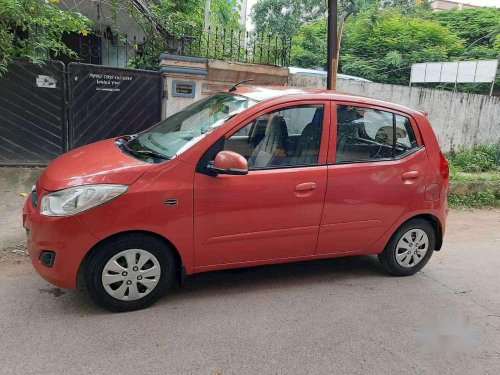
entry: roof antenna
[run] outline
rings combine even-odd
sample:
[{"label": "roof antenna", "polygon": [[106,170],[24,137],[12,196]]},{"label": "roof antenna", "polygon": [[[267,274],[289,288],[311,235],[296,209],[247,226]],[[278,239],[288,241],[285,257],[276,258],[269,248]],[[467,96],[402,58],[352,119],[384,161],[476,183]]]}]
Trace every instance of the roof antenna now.
[{"label": "roof antenna", "polygon": [[228,91],[231,92],[237,90],[237,86],[239,86],[239,85],[244,83],[253,81],[253,79],[246,79],[248,80],[244,80],[240,81],[231,87]]}]

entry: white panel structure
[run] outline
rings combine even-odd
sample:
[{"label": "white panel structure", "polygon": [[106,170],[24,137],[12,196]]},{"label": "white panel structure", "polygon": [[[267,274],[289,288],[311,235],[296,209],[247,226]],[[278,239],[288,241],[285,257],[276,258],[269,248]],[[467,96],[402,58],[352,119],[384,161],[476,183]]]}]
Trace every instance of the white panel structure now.
[{"label": "white panel structure", "polygon": [[477,61],[466,61],[464,62],[459,62],[456,82],[459,83],[470,83],[474,82],[474,78],[476,73]]},{"label": "white panel structure", "polygon": [[411,82],[425,82],[426,63],[421,63],[419,64],[413,64],[411,68]]},{"label": "white panel structure", "polygon": [[442,63],[427,63],[426,66],[425,78],[425,82],[440,82],[441,73],[442,69]]},{"label": "white panel structure", "polygon": [[498,66],[498,60],[482,60],[480,61],[443,62],[431,63],[421,63],[412,65],[410,83],[489,83],[494,82]]},{"label": "white panel structure", "polygon": [[495,81],[496,74],[498,67],[498,60],[486,60],[484,61],[478,61],[477,66],[475,78],[475,82],[481,82],[485,83]]},{"label": "white panel structure", "polygon": [[459,62],[444,62],[446,63],[442,63],[442,70],[441,79],[437,82],[448,83],[455,83],[457,75]]}]

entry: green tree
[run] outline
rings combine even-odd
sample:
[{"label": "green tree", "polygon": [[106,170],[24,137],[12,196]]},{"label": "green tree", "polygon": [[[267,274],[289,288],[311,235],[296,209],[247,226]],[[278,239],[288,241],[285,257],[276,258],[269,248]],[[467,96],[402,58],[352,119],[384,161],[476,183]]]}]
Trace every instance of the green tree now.
[{"label": "green tree", "polygon": [[[115,0],[112,4],[112,9],[116,15],[118,11],[123,9],[129,13],[142,28],[146,34],[146,42],[137,56],[129,60],[129,66],[135,68],[156,70],[158,67],[158,57],[163,53],[170,51],[176,44],[176,40],[184,36],[198,35],[202,32],[204,23],[204,10],[205,0],[185,0],[181,1],[171,0],[153,0],[145,1],[148,7],[139,10],[134,5],[132,0],[126,0],[118,2]],[[167,37],[164,32],[159,32],[155,26],[156,23],[161,24],[168,35]],[[119,32],[117,25],[115,25],[116,32]]]},{"label": "green tree", "polygon": [[[174,34],[178,31],[183,33],[196,28],[201,30],[204,25],[204,13],[206,0],[185,0],[181,1],[173,0],[160,0],[156,1],[150,1],[149,7],[153,15],[169,30]],[[240,27],[240,18],[238,13],[241,8],[240,0],[210,0],[210,9],[211,17],[210,22],[213,27],[218,27],[236,29]],[[138,13],[130,5],[130,0],[124,2],[129,3],[128,7],[128,11],[135,14],[138,18],[143,27],[150,28],[150,23],[148,19]]]},{"label": "green tree", "polygon": [[[399,84],[408,84],[411,64],[426,61],[446,61],[463,53],[465,45],[461,39],[445,27],[434,21],[422,19],[415,15],[402,15],[398,9],[385,9],[371,8],[361,12],[346,22],[340,57],[340,69],[342,73],[354,75],[380,82]],[[303,26],[294,40],[292,51],[292,64],[304,67],[321,67],[326,68],[326,19],[315,21]]]},{"label": "green tree", "polygon": [[428,18],[441,24],[464,40],[467,47],[461,59],[465,60],[478,59],[496,58],[500,57],[500,49],[498,46],[497,39],[500,35],[500,8],[470,8],[461,10],[455,9],[449,11],[435,12],[429,14]]},{"label": "green tree", "polygon": [[396,84],[408,84],[411,64],[419,62],[432,61],[447,61],[454,56],[460,55],[464,50],[463,41],[448,29],[438,23],[431,20],[425,20],[415,16],[403,15],[396,10],[388,10],[379,11],[375,10],[361,14],[346,25],[343,49],[343,61],[341,56],[342,71],[348,74],[367,76],[358,66],[357,59],[375,68],[374,73],[366,78]]},{"label": "green tree", "polygon": [[[152,14],[170,33],[171,37],[166,39],[163,35],[159,34],[150,20],[131,6],[131,1],[127,0],[118,6],[127,6],[127,9],[147,33],[145,47],[140,55],[129,61],[131,67],[146,69],[158,69],[158,56],[168,51],[175,51],[182,39],[188,40],[201,37],[204,32],[204,22],[205,0],[165,0],[149,1],[149,8]],[[211,0],[211,12],[210,25],[213,33],[216,28],[223,29],[235,30],[240,28],[238,11],[241,5],[239,0]],[[190,46],[190,50],[197,47],[199,43]]]},{"label": "green tree", "polygon": [[327,20],[323,18],[309,23],[300,28],[297,34],[293,39],[291,54],[292,59],[290,63],[294,66],[308,68],[315,68],[326,69],[327,63],[327,34]]},{"label": "green tree", "polygon": [[448,11],[433,12],[429,14],[429,18],[445,26],[450,30],[466,41],[467,44],[490,45],[497,35],[500,34],[500,8],[484,8],[470,8],[461,10],[455,9]]},{"label": "green tree", "polygon": [[59,10],[56,4],[57,0],[50,2],[46,0],[0,0],[0,75],[6,72],[7,66],[15,57],[26,58],[33,62],[39,63],[51,55],[56,56],[64,54],[76,57],[76,53],[69,49],[61,40],[64,33],[71,32],[81,33],[85,35],[90,32],[91,26],[90,20],[78,13]]},{"label": "green tree", "polygon": [[[205,0],[185,0],[181,1],[171,0],[160,0],[156,1],[150,1],[149,7],[153,16],[166,27],[166,29],[174,33],[177,31],[198,27],[203,24],[204,16],[204,8]],[[132,14],[149,34],[156,33],[149,20],[132,7],[130,0],[126,0],[124,3],[127,7],[128,12]]]},{"label": "green tree", "polygon": [[298,0],[294,1],[286,0],[259,0],[252,9],[251,16],[255,25],[255,29],[261,31],[266,30],[271,33],[289,37],[294,36],[298,31],[302,24],[309,22],[325,15],[326,9],[325,0]]},{"label": "green tree", "polygon": [[[298,0],[294,1],[286,0],[259,0],[252,9],[251,16],[255,25],[257,30],[267,30],[273,33],[290,37],[295,35],[304,24],[317,20],[326,16],[328,0]],[[378,9],[393,8],[397,8],[402,14],[413,14],[420,11],[430,9],[429,0],[339,0],[339,13],[341,13],[347,3],[354,3],[359,11],[374,8]]]},{"label": "green tree", "polygon": [[241,4],[239,0],[211,0],[211,13],[212,17],[211,22],[214,25],[228,29],[237,30],[241,28],[239,11],[241,10]]}]

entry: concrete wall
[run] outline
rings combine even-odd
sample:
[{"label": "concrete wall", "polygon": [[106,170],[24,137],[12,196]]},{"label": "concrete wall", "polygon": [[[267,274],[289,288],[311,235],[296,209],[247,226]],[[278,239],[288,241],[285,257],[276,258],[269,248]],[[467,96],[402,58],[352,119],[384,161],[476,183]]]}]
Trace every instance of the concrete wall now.
[{"label": "concrete wall", "polygon": [[[253,79],[252,84],[261,85],[286,85],[289,78],[288,69],[275,66],[267,66],[256,64],[230,62],[200,58],[163,54],[160,58],[160,70],[164,79],[163,118],[168,117],[196,101],[221,91],[226,91],[236,83],[244,80]],[[193,85],[194,89],[192,97],[180,95],[174,91],[174,82],[180,82]]]},{"label": "concrete wall", "polygon": [[[500,98],[474,94],[458,93],[430,89],[402,86],[347,80],[338,80],[338,91],[366,96],[403,105],[423,111],[428,113],[430,121],[435,131],[442,149],[448,151],[457,146],[471,146],[476,144],[495,143],[500,142]],[[291,75],[288,83],[292,86],[326,88],[326,78],[314,76],[295,76]]]}]

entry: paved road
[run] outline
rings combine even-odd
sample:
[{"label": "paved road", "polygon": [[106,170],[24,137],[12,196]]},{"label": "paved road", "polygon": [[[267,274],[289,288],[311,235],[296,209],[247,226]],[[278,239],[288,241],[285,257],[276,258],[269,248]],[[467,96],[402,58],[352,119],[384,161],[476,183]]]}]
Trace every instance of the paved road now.
[{"label": "paved road", "polygon": [[84,292],[59,291],[37,277],[24,257],[4,255],[0,263],[0,374],[11,374],[286,374],[500,374],[500,211],[452,211],[444,250],[435,254],[424,271],[410,278],[397,278],[384,275],[375,257],[361,257],[257,268],[240,271],[209,273],[192,277],[186,285],[147,310],[120,314],[111,314],[94,306]]}]

